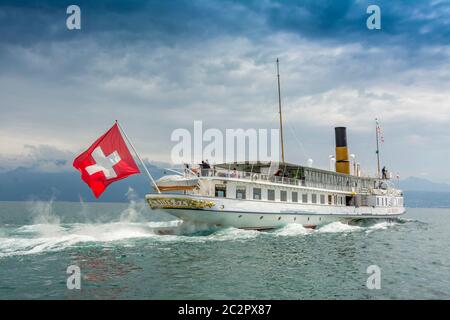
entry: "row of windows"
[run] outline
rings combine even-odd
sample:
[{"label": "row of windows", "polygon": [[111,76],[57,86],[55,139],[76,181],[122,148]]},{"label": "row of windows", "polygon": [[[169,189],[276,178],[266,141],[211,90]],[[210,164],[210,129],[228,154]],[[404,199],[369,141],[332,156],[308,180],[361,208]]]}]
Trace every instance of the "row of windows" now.
[{"label": "row of windows", "polygon": [[390,199],[386,197],[377,197],[376,204],[378,206],[403,206],[403,199],[401,198],[390,198]]},{"label": "row of windows", "polygon": [[[309,170],[307,169],[305,173],[306,180],[313,183],[325,185],[356,187],[368,188],[372,185],[370,179],[357,178],[353,178],[349,176],[343,176],[332,173],[319,172],[314,170]],[[375,181],[372,183],[376,183]]]},{"label": "row of windows", "polygon": [[[303,193],[300,194],[296,191],[290,192],[290,197],[289,201],[294,203],[301,202],[301,203],[326,204],[333,205],[331,204],[346,205],[345,196],[332,195]],[[247,195],[247,188],[239,185],[236,189],[236,199],[246,199]],[[262,200],[262,188],[252,188],[252,198],[255,200]],[[225,186],[220,186],[216,185],[215,196],[218,197],[226,197],[226,190]],[[288,202],[288,190],[279,190],[279,200],[283,202]],[[275,201],[275,189],[267,189],[267,200],[271,201]]]},{"label": "row of windows", "polygon": [[[247,195],[247,188],[244,186],[237,186],[235,196],[238,199],[245,199],[249,196],[254,200],[264,200],[273,201],[277,200],[282,202],[303,203],[335,205],[348,206],[375,206],[375,203],[369,202],[366,197],[358,198],[350,196],[326,194],[281,190],[277,190],[278,194],[278,198],[276,198],[275,189],[264,189],[256,187],[251,188],[251,192]],[[376,197],[376,206],[380,207],[399,206],[403,206],[403,199],[400,197]],[[226,186],[224,185],[215,185],[215,197],[227,197]],[[228,195],[232,197],[235,195]]]}]

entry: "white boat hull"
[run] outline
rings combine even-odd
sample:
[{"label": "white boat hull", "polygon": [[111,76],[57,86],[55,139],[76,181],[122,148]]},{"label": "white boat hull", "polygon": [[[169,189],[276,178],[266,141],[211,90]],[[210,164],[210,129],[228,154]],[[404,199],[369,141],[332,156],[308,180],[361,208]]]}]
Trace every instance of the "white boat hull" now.
[{"label": "white boat hull", "polygon": [[168,195],[150,194],[145,197],[152,208],[162,209],[166,212],[183,220],[215,226],[232,227],[250,229],[266,229],[277,228],[292,223],[297,223],[307,227],[314,228],[318,225],[337,221],[346,222],[363,219],[391,219],[397,217],[406,211],[403,207],[376,208],[370,207],[356,207],[286,203],[267,201],[260,201],[181,195]]}]

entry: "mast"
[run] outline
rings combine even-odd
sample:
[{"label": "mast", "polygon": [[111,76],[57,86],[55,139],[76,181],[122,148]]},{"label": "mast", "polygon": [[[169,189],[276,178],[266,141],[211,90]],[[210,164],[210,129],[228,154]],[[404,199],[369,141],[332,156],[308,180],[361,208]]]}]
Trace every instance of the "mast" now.
[{"label": "mast", "polygon": [[158,193],[162,193],[161,192],[156,183],[154,179],[150,173],[147,167],[136,150],[134,146],[123,129],[122,127],[117,120],[115,121],[120,131],[123,135],[131,147],[141,164],[143,168],[154,187]]},{"label": "mast", "polygon": [[376,146],[377,164],[377,177],[380,178],[380,164],[379,147],[379,127],[378,120],[377,118],[375,119],[376,123]]},{"label": "mast", "polygon": [[286,162],[285,161],[284,154],[284,147],[283,128],[282,116],[281,101],[281,97],[280,82],[279,65],[279,61],[278,57],[276,61],[277,65],[277,71],[278,89],[278,93],[279,111],[280,131],[280,135],[282,158],[282,163]]}]

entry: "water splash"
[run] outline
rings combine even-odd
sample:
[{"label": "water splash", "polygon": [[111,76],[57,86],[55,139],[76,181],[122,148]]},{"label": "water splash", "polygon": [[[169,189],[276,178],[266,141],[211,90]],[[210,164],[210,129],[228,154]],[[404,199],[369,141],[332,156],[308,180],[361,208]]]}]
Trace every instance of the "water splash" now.
[{"label": "water splash", "polygon": [[292,223],[285,226],[272,232],[274,234],[278,236],[295,236],[306,235],[310,234],[314,232],[312,229],[308,229],[299,224]]},{"label": "water splash", "polygon": [[129,203],[126,209],[122,212],[120,217],[120,221],[125,222],[141,222],[145,220],[143,213],[147,210],[147,206],[144,200],[140,199],[138,195],[133,188],[129,187],[127,192],[125,194],[127,198]]},{"label": "water splash", "polygon": [[27,209],[32,215],[34,224],[47,224],[60,225],[60,219],[54,212],[54,203],[55,197],[53,194],[50,199],[51,200],[45,201],[34,199],[27,201]]},{"label": "water splash", "polygon": [[320,227],[316,232],[319,233],[345,233],[349,232],[360,231],[364,229],[364,228],[359,226],[346,224],[347,223],[337,222],[334,222],[327,224]]},{"label": "water splash", "polygon": [[72,224],[59,226],[48,224],[40,224],[23,226],[9,231],[9,237],[0,238],[0,257],[15,255],[21,255],[36,254],[44,252],[63,250],[70,247],[88,242],[101,243],[124,241],[129,239],[155,237],[154,226],[150,224],[113,222],[102,224]]}]

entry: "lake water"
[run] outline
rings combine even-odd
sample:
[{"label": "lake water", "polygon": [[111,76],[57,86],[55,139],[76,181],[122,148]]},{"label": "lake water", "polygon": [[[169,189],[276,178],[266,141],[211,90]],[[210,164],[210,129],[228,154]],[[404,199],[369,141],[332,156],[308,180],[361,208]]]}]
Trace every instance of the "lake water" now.
[{"label": "lake water", "polygon": [[[148,209],[143,202],[133,201],[126,204],[44,202],[33,201],[29,202],[0,202],[0,299],[287,299],[450,299],[450,209],[409,209],[407,214],[396,222],[370,222],[358,225],[332,223],[311,231],[294,224],[269,232],[248,231],[231,228],[211,229],[197,225],[180,225],[173,217]],[[68,290],[66,283],[68,275],[66,271],[69,265],[79,266],[81,273],[81,290]],[[369,290],[366,285],[369,265],[377,265],[381,270],[381,289]],[[168,230],[174,234],[160,235],[159,230]]]}]

